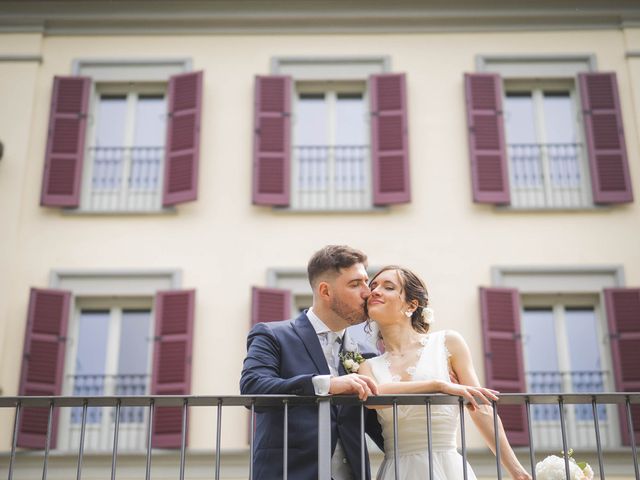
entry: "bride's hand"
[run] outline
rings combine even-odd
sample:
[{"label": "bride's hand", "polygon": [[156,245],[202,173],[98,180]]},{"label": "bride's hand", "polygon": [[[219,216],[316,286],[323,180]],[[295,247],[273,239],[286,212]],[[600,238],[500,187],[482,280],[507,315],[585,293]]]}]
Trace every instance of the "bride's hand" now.
[{"label": "bride's hand", "polygon": [[478,399],[479,399],[481,403],[489,405],[492,400],[497,401],[498,399],[497,395],[499,392],[494,390],[482,387],[476,387],[448,382],[443,382],[442,392],[450,395],[462,397],[469,401],[468,406],[472,411],[479,408]]}]

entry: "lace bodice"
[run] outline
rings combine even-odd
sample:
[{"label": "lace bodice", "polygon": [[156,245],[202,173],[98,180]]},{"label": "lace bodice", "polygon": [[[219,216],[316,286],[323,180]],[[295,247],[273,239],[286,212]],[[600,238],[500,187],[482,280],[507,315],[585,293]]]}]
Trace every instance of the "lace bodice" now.
[{"label": "lace bodice", "polygon": [[[437,379],[450,382],[448,362],[450,355],[446,347],[446,331],[439,331],[422,336],[421,341],[422,345],[415,366],[407,368],[410,379],[418,381]],[[426,407],[422,405],[400,405],[398,409],[399,452],[403,453],[424,452],[427,448],[427,430]],[[459,411],[456,405],[435,405],[431,407],[432,417],[432,444],[434,450],[443,450],[456,449],[456,436],[459,424]],[[392,375],[388,356],[384,354],[368,361],[376,381],[380,384],[400,381],[399,375]],[[392,453],[394,448],[393,429],[393,408],[377,409],[379,419],[382,426],[386,453]]]}]

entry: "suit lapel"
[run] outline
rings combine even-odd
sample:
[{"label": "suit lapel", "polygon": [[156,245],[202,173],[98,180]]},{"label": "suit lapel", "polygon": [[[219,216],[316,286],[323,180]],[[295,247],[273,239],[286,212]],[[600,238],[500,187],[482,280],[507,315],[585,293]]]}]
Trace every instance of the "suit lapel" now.
[{"label": "suit lapel", "polygon": [[330,372],[327,364],[317,335],[313,327],[305,314],[303,313],[294,321],[294,330],[301,340],[314,363],[318,371],[322,375],[329,375]]}]

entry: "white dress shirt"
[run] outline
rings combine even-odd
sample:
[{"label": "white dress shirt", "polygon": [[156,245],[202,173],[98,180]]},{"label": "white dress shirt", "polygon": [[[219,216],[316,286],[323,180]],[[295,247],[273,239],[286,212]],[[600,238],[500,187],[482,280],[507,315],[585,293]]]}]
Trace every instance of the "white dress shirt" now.
[{"label": "white dress shirt", "polygon": [[[306,314],[317,335],[330,371],[330,375],[316,375],[312,379],[316,395],[324,396],[329,394],[330,380],[332,376],[339,376],[339,352],[341,343],[344,339],[345,329],[333,333],[316,314],[310,308]],[[331,468],[333,480],[350,480],[354,478],[340,440],[338,439],[335,450],[332,457],[332,464]]]}]

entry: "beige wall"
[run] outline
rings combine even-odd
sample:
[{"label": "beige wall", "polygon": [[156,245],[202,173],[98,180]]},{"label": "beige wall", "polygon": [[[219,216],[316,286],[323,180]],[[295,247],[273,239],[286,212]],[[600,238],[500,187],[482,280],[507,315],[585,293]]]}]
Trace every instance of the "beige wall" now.
[{"label": "beige wall", "polygon": [[[17,392],[29,286],[46,287],[51,269],[115,269],[181,268],[184,288],[197,288],[197,296],[192,393],[197,394],[236,394],[250,312],[250,285],[266,285],[266,270],[271,267],[304,267],[312,251],[327,243],[347,243],[367,251],[372,264],[399,263],[412,267],[427,279],[436,314],[436,327],[460,330],[468,340],[476,364],[483,379],[477,286],[489,286],[491,266],[538,266],[624,265],[627,285],[640,286],[640,208],[637,201],[629,205],[578,212],[516,212],[472,204],[462,81],[463,72],[473,71],[476,54],[595,54],[599,70],[617,71],[632,179],[637,198],[640,194],[639,142],[640,58],[625,58],[625,50],[640,49],[640,32],[598,31],[375,35],[199,36],[28,37],[33,52],[42,52],[44,63],[0,63],[0,97],[3,106],[0,127],[7,150],[0,166],[0,219],[3,225],[0,287],[0,386],[6,396]],[[330,56],[334,55],[389,55],[393,72],[407,72],[408,84],[412,203],[385,211],[356,214],[311,214],[278,212],[251,205],[252,94],[254,74],[267,74],[272,56]],[[73,215],[39,205],[52,76],[71,74],[72,60],[86,58],[150,58],[191,57],[194,69],[205,71],[198,202],[179,206],[175,215]],[[213,446],[214,409],[193,410],[189,442],[194,449]],[[236,408],[223,416],[225,447],[238,448],[246,446],[245,411]],[[17,53],[18,36],[0,36],[0,48]],[[8,416],[0,417],[0,432],[10,428]],[[474,431],[469,439],[471,446],[482,444]],[[0,450],[8,448],[6,436],[0,436]]]}]

